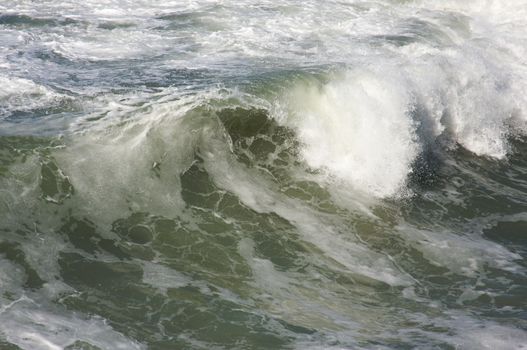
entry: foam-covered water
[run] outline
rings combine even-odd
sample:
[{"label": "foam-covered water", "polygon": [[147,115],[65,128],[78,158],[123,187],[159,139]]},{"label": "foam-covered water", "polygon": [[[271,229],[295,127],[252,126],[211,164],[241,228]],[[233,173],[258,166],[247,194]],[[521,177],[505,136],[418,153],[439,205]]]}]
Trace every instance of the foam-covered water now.
[{"label": "foam-covered water", "polygon": [[265,349],[450,348],[473,349],[520,349],[526,347],[527,231],[527,123],[527,3],[523,1],[328,1],[172,1],[106,0],[41,2],[0,0],[0,349]]}]

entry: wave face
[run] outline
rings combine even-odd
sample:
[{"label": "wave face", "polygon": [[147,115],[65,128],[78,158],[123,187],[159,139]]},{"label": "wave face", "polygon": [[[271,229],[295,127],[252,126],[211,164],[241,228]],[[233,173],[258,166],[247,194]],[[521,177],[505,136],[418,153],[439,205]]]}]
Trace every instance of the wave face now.
[{"label": "wave face", "polygon": [[527,343],[527,239],[527,1],[513,1],[327,1],[167,1],[120,0],[54,1],[0,0],[0,349],[367,349],[419,348],[522,349]]}]

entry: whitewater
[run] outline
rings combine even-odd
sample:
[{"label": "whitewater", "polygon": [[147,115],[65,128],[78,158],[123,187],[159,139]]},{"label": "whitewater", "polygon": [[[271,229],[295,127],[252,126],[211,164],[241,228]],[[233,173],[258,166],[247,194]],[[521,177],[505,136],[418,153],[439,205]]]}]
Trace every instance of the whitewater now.
[{"label": "whitewater", "polygon": [[171,1],[115,0],[60,1],[0,0],[0,349],[527,349],[527,0],[485,0],[279,1]]}]

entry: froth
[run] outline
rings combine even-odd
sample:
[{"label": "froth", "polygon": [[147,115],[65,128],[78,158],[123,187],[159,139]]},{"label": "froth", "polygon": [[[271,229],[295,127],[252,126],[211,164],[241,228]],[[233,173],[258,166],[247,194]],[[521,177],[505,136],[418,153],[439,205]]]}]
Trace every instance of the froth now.
[{"label": "froth", "polygon": [[302,144],[301,153],[308,166],[376,197],[392,197],[405,193],[405,184],[417,158],[429,149],[441,152],[456,145],[461,146],[476,155],[502,159],[510,152],[509,140],[512,136],[525,133],[525,113],[527,101],[523,95],[522,72],[504,62],[501,66],[496,63],[501,57],[498,52],[486,52],[471,43],[456,50],[434,51],[421,43],[398,51],[397,56],[371,57],[375,61],[328,76],[329,82],[299,81],[280,101],[275,116],[278,121],[295,129]]},{"label": "froth", "polygon": [[51,103],[55,102],[65,97],[41,85],[35,83],[31,80],[13,77],[0,76],[0,117],[7,111],[18,110],[28,110],[38,108],[48,107]]},{"label": "froth", "polygon": [[411,164],[419,151],[415,136],[415,127],[409,115],[410,98],[404,90],[400,89],[396,79],[387,79],[369,71],[353,71],[321,87],[309,84],[295,89],[292,93],[292,103],[293,107],[292,118],[286,122],[296,129],[298,136],[303,144],[302,156],[311,167],[326,170],[332,175],[378,197],[393,196],[402,188],[411,169]]},{"label": "froth", "polygon": [[130,339],[115,331],[101,318],[82,318],[72,314],[68,314],[61,310],[55,309],[48,310],[27,297],[21,297],[0,312],[0,332],[6,334],[8,341],[24,349],[50,350],[61,349],[79,342],[96,346],[105,349],[144,349],[142,345]]}]

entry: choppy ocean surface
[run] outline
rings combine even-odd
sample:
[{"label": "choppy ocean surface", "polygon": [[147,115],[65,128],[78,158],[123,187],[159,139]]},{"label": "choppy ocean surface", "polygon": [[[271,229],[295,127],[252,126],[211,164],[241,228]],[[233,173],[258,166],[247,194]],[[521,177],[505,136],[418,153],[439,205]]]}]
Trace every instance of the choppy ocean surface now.
[{"label": "choppy ocean surface", "polygon": [[57,0],[53,1],[0,0],[0,349],[410,349],[527,349],[527,0],[254,1]]}]

